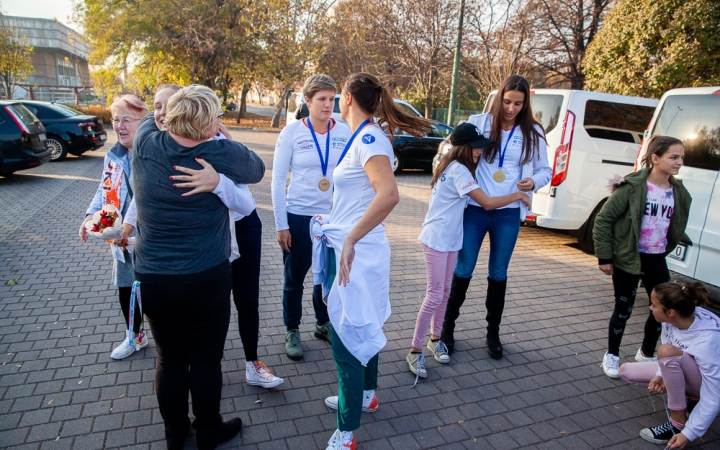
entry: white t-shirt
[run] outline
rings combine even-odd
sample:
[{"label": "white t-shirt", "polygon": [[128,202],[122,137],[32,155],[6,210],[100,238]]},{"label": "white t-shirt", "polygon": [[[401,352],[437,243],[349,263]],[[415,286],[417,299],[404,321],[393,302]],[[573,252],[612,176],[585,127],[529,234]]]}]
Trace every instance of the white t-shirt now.
[{"label": "white t-shirt", "polygon": [[[490,197],[496,197],[508,195],[518,191],[516,184],[523,178],[522,152],[524,136],[518,125],[512,134],[511,141],[508,145],[511,130],[502,130],[499,150],[493,163],[488,163],[481,155],[476,173],[479,187]],[[540,137],[536,151],[541,160],[532,177],[535,182],[535,190],[539,189],[550,180],[551,169],[547,164],[547,145],[545,139]],[[486,114],[469,117],[468,122],[478,125],[477,121],[482,121],[483,133],[485,137],[489,137],[489,132],[492,121],[491,117],[485,118]],[[494,182],[493,175],[499,169],[500,153],[505,150],[506,143],[507,145],[502,169],[505,175],[504,181],[500,183]],[[498,209],[507,208],[521,208],[524,204],[519,200]],[[544,137],[543,129],[536,125],[538,132]],[[476,202],[470,199],[469,204],[479,206]],[[527,165],[534,165],[533,159]]]},{"label": "white t-shirt", "polygon": [[424,244],[436,251],[445,252],[461,250],[463,241],[463,215],[469,199],[468,193],[479,188],[478,184],[467,167],[457,161],[453,161],[447,167],[445,171],[439,178],[432,190],[428,211],[422,226],[422,231],[418,239]]},{"label": "white t-shirt", "polygon": [[[376,194],[364,169],[365,164],[371,157],[380,155],[385,156],[392,162],[393,149],[389,139],[377,125],[372,125],[362,130],[356,137],[342,162],[338,165],[333,174],[334,184],[333,204],[330,223],[337,225],[342,224],[354,224],[358,222],[367,209]],[[377,227],[383,227],[382,223]]]},{"label": "white t-shirt", "polygon": [[[317,184],[323,179],[320,157],[314,139],[304,119],[285,127],[280,134],[276,144],[273,162],[272,185],[272,199],[277,231],[288,229],[287,213],[307,216],[329,213],[332,195],[333,171],[342,152],[351,135],[350,129],[342,123],[334,122],[330,130],[330,148],[328,166],[325,178],[332,184],[328,191],[321,191]],[[324,160],[326,153],[327,134],[315,132]],[[293,171],[286,194],[285,188],[289,169]]]}]

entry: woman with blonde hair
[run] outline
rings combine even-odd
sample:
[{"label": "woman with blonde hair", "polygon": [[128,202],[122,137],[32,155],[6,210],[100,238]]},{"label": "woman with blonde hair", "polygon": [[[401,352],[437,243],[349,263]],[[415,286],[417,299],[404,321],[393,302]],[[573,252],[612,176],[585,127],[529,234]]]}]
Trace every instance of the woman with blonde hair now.
[{"label": "woman with blonde hair", "polygon": [[[113,129],[117,136],[118,141],[105,156],[101,180],[92,202],[86,211],[86,216],[79,229],[79,236],[83,242],[87,240],[86,222],[92,220],[93,214],[101,210],[104,205],[112,205],[124,216],[129,208],[133,195],[131,171],[133,144],[139,122],[149,111],[147,105],[135,95],[122,95],[115,98],[110,107]],[[122,247],[113,247],[113,261],[112,282],[117,286],[120,304],[127,325],[129,329],[129,310],[131,295],[131,287],[134,280],[132,254]],[[133,329],[128,331],[123,341],[110,353],[113,359],[123,359],[148,344],[144,334],[140,332],[141,320],[134,320]],[[135,315],[140,316],[140,312],[137,308]]]},{"label": "woman with blonde hair", "polygon": [[155,388],[169,449],[182,449],[190,426],[188,415],[188,390],[191,394],[198,449],[211,449],[237,435],[242,424],[238,417],[224,423],[220,414],[222,382],[221,361],[230,318],[230,295],[232,280],[230,262],[230,219],[227,208],[217,196],[209,193],[186,196],[166,180],[177,174],[173,167],[199,168],[198,159],[205,160],[235,183],[257,183],[262,179],[265,167],[261,159],[241,144],[228,140],[213,140],[219,129],[222,112],[219,100],[211,89],[193,84],[178,91],[168,99],[165,121],[168,131],[159,131],[152,114],[145,117],[140,124],[135,141],[136,151],[133,166],[137,213],[135,274],[145,313],[155,341],[158,355],[156,369]]},{"label": "woman with blonde hair", "polygon": [[338,396],[325,398],[326,406],[337,410],[337,429],[328,443],[327,450],[356,449],[353,431],[359,428],[362,411],[374,412],[379,406],[374,392],[377,387],[378,354],[387,342],[382,328],[390,313],[389,287],[390,267],[390,246],[384,231],[384,220],[399,201],[399,195],[392,168],[393,150],[390,140],[381,127],[385,125],[390,134],[399,129],[414,135],[421,135],[430,130],[429,120],[407,115],[395,106],[392,93],[375,76],[365,73],[349,75],[344,85],[339,102],[341,118],[348,122],[353,134],[345,146],[334,174],[333,206],[328,222],[321,226],[324,239],[333,250],[329,267],[336,266],[336,281],[332,285],[327,301],[331,327],[333,353],[338,373]]}]

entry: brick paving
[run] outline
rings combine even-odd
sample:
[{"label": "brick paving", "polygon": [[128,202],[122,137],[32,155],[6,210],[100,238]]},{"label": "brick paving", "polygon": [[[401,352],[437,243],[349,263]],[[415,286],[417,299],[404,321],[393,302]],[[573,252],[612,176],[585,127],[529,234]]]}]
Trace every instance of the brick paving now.
[{"label": "brick paving", "polygon": [[[397,177],[402,199],[388,220],[387,232],[393,249],[391,296],[393,312],[385,327],[388,343],[380,355],[379,411],[365,415],[356,436],[360,449],[376,449],[659,448],[638,438],[639,429],[665,420],[661,398],[655,398],[656,414],[644,389],[606,378],[599,366],[605,347],[607,322],[612,310],[611,281],[596,269],[596,259],[578,250],[569,235],[523,227],[510,269],[506,313],[501,331],[507,355],[500,361],[491,360],[484,349],[484,297],[488,242],[484,244],[459,324],[457,350],[447,367],[428,360],[428,377],[410,390],[414,378],[403,361],[411,342],[414,321],[425,290],[424,259],[417,237],[427,207],[429,174],[408,171]],[[11,449],[164,449],[163,428],[153,391],[155,350],[152,338],[147,348],[122,361],[112,361],[109,353],[123,337],[125,327],[110,280],[110,251],[96,241],[80,242],[76,230],[98,184],[104,152],[116,141],[112,133],[106,148],[58,163],[51,163],[0,181],[0,447]],[[265,226],[261,283],[261,332],[259,356],[286,383],[270,391],[245,384],[242,346],[234,314],[225,350],[222,413],[227,418],[240,415],[245,425],[240,435],[220,448],[267,449],[323,449],[335,426],[335,414],[323,405],[323,398],[336,392],[336,375],[329,345],[312,337],[312,307],[307,290],[302,331],[305,359],[296,363],[285,357],[281,306],[282,270],[280,251],[276,243],[270,196],[272,153],[277,134],[234,131],[233,135],[263,156],[268,168],[264,181],[251,188],[257,201],[259,214]],[[637,313],[630,319],[621,353],[623,361],[630,360],[641,342],[646,295],[639,294]],[[694,448],[720,448],[720,423],[718,419]],[[196,449],[194,438],[189,438],[185,449]]]}]

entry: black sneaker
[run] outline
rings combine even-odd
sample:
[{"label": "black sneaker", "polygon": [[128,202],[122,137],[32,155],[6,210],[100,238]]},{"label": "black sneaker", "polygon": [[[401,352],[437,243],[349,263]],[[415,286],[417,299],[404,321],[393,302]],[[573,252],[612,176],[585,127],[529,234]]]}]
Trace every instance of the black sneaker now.
[{"label": "black sneaker", "polygon": [[639,434],[642,439],[655,444],[666,444],[675,434],[679,434],[681,430],[672,425],[670,421],[667,422],[655,427],[642,429]]}]

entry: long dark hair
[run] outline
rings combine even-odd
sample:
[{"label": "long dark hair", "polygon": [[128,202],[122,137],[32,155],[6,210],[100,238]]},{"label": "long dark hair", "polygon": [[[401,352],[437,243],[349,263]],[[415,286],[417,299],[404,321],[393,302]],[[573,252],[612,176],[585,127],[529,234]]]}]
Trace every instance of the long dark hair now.
[{"label": "long dark hair", "polygon": [[381,127],[387,123],[386,131],[393,140],[395,130],[399,129],[417,137],[421,137],[432,129],[429,120],[407,114],[398,108],[395,104],[393,95],[388,88],[382,85],[376,76],[366,73],[356,73],[348,76],[344,84],[343,91],[351,94],[358,105],[364,112],[378,117],[378,123]]},{"label": "long dark hair", "polygon": [[653,291],[660,305],[667,311],[671,309],[675,310],[682,317],[687,318],[691,316],[695,311],[696,306],[702,306],[707,303],[708,291],[704,284],[700,282],[689,282],[685,283],[671,282],[666,282],[655,287]]},{"label": "long dark hair", "polygon": [[449,165],[454,161],[457,161],[468,169],[475,179],[475,173],[478,163],[473,161],[473,148],[468,144],[463,145],[453,146],[449,152],[442,157],[436,169],[430,184],[433,187]]},{"label": "long dark hair", "polygon": [[509,91],[516,91],[524,94],[523,107],[516,117],[515,121],[523,135],[523,149],[520,163],[524,165],[531,161],[538,149],[540,139],[545,139],[544,132],[537,131],[536,124],[542,131],[542,127],[534,118],[530,102],[530,89],[528,81],[520,75],[512,75],[505,79],[499,89],[490,109],[492,121],[489,138],[495,142],[484,149],[482,157],[489,163],[493,163],[500,150],[502,138],[502,131],[503,101],[505,93]]},{"label": "long dark hair", "polygon": [[677,144],[684,145],[682,141],[676,138],[669,136],[657,135],[653,135],[648,142],[648,149],[642,160],[643,167],[653,168],[652,155],[656,155],[661,158],[669,149],[673,145]]}]

